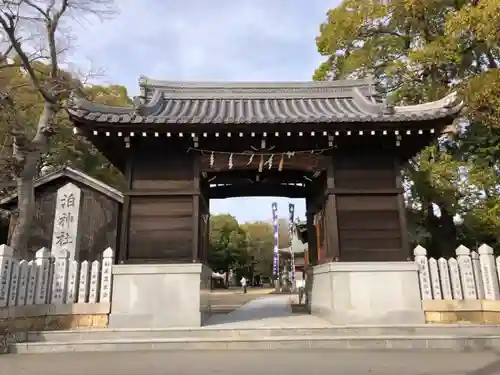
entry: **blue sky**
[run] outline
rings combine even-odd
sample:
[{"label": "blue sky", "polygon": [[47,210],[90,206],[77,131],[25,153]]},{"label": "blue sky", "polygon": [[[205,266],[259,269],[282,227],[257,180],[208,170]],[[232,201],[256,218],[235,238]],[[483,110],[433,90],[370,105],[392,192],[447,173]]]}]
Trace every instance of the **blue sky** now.
[{"label": "blue sky", "polygon": [[[89,19],[73,29],[76,39],[76,47],[71,57],[72,64],[84,70],[103,71],[101,82],[125,85],[132,96],[138,93],[138,76],[143,75],[157,79],[175,80],[264,81],[310,80],[314,70],[323,59],[316,51],[315,38],[319,31],[319,25],[326,19],[326,12],[337,4],[337,0],[115,0],[120,10],[114,19],[101,22]],[[228,212],[236,216],[239,221],[258,220],[267,220],[271,218],[271,203],[277,200],[280,216],[287,217],[288,198],[249,197],[210,201],[212,214]],[[305,200],[292,200],[296,205],[296,216],[305,218]]]}]

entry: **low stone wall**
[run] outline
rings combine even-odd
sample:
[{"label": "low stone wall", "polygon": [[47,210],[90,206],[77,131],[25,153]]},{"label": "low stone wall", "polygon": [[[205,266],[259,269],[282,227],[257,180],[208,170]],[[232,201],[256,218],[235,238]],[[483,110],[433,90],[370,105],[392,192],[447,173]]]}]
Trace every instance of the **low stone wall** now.
[{"label": "low stone wall", "polygon": [[110,303],[98,303],[94,304],[83,304],[39,305],[17,306],[0,309],[0,332],[7,330],[12,333],[23,333],[29,331],[56,330],[65,330],[79,328],[106,328],[108,325],[108,319],[110,311]]},{"label": "low stone wall", "polygon": [[500,324],[500,300],[424,300],[423,305],[427,323],[454,324],[458,323],[483,324]]}]

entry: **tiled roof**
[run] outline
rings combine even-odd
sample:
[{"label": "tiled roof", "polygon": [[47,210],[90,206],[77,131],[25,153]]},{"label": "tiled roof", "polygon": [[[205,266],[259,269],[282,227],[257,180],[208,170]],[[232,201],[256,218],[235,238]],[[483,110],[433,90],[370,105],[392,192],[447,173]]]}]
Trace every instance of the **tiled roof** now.
[{"label": "tiled roof", "polygon": [[404,106],[388,106],[382,102],[372,80],[352,80],[323,82],[241,83],[176,82],[156,81],[142,77],[140,81],[142,99],[136,99],[136,105],[131,108],[123,108],[94,104],[82,98],[74,98],[74,105],[71,110],[72,116],[90,121],[104,123],[207,123],[230,124],[275,123],[380,122],[416,121],[436,119],[454,115],[460,111],[462,105],[454,94],[437,101],[418,105]]},{"label": "tiled roof", "polygon": [[[69,167],[64,167],[49,173],[37,179],[34,183],[34,188],[42,186],[52,181],[63,177],[67,177],[71,180],[79,182],[84,185],[101,193],[122,204],[124,199],[123,193],[112,187],[76,169]],[[0,207],[5,206],[17,199],[17,193],[14,193],[6,197],[0,199]]]}]

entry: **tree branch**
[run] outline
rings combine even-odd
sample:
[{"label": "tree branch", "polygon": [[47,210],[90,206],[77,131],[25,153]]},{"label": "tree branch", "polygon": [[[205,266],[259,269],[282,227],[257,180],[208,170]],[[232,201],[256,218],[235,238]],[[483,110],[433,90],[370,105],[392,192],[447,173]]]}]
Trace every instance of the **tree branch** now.
[{"label": "tree branch", "polygon": [[22,0],[23,3],[33,8],[38,12],[43,15],[45,19],[47,19],[49,18],[49,14],[46,12],[40,7],[31,1],[29,0]]},{"label": "tree branch", "polygon": [[[61,18],[68,9],[68,4],[69,0],[63,0],[60,9],[55,14],[52,19],[48,18],[46,23],[47,25],[47,34],[49,46],[49,50],[51,67],[51,77],[55,79],[58,75],[58,68],[57,49],[55,37],[55,34]],[[53,8],[54,0],[49,6],[49,11]]]},{"label": "tree branch", "polygon": [[[46,100],[51,103],[58,103],[42,86],[37,76],[35,71],[32,66],[28,57],[21,45],[15,33],[16,27],[16,23],[14,23],[14,16],[10,15],[6,15],[3,11],[3,16],[0,16],[0,24],[4,30],[7,35],[14,50],[17,54],[23,65],[23,67],[27,72],[31,79],[33,84],[43,97]],[[3,17],[4,16],[7,16],[7,20]]]},{"label": "tree branch", "polygon": [[389,35],[397,37],[404,39],[410,39],[411,37],[407,35],[399,33],[395,31],[388,28],[383,27],[379,27],[377,28],[368,28],[360,29],[359,36],[363,38],[370,37],[377,35]]}]

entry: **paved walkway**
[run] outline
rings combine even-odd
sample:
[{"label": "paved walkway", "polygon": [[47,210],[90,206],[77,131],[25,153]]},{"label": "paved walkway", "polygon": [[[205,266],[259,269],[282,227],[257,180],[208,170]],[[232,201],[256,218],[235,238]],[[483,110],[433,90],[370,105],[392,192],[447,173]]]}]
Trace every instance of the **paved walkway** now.
[{"label": "paved walkway", "polygon": [[268,375],[302,375],[306,374],[323,375],[337,374],[343,375],[500,375],[500,355],[494,352],[472,353],[442,352],[444,351],[424,352],[416,350],[409,352],[358,351],[312,350],[303,351],[291,350],[282,351],[270,350],[256,351],[252,350],[194,351],[184,351],[81,353],[29,355],[0,355],[0,375],[186,375],[253,375],[257,374]]},{"label": "paved walkway", "polygon": [[[238,294],[243,294],[242,289],[240,288],[231,288],[229,289],[216,289],[211,292],[211,295],[219,295]],[[250,287],[249,287],[247,290],[247,294],[253,295],[254,294],[261,294],[263,295],[272,293],[275,289],[273,288]]]},{"label": "paved walkway", "polygon": [[247,303],[228,314],[215,315],[208,320],[206,326],[223,325],[228,328],[262,328],[271,327],[275,328],[282,327],[323,327],[331,324],[319,318],[310,315],[292,314],[291,303],[291,295],[271,295],[253,300]]}]

